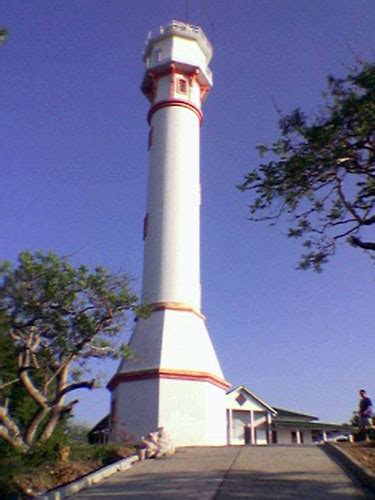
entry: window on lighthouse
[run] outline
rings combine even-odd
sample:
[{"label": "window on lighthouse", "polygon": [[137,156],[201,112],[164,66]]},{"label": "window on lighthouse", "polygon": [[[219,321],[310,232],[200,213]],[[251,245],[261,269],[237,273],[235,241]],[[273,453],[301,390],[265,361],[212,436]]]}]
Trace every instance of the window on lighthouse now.
[{"label": "window on lighthouse", "polygon": [[161,61],[162,59],[162,49],[158,48],[154,50],[153,56],[153,60],[154,64],[155,64]]},{"label": "window on lighthouse", "polygon": [[177,80],[177,92],[181,94],[187,94],[187,82],[185,79],[179,78]]},{"label": "window on lighthouse", "polygon": [[149,151],[151,147],[153,142],[153,127],[151,126],[149,130],[148,141],[148,149]]}]

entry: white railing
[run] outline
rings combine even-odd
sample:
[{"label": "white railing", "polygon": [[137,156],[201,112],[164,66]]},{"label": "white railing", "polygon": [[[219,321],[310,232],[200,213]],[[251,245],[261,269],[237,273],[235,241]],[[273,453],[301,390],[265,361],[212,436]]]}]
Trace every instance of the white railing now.
[{"label": "white railing", "polygon": [[178,32],[198,36],[203,43],[207,46],[208,50],[212,52],[212,47],[210,43],[204,33],[202,29],[198,26],[193,25],[184,23],[179,21],[171,21],[168,25],[162,26],[156,29],[149,31],[147,36],[146,45],[150,39],[163,34],[168,33],[174,33]]}]

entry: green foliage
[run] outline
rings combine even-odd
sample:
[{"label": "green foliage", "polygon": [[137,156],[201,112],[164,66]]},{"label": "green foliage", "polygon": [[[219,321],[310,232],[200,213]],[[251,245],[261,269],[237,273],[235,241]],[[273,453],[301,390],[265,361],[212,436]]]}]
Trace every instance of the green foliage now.
[{"label": "green foliage", "polygon": [[280,138],[269,146],[262,144],[257,148],[262,158],[267,156],[267,162],[262,163],[247,174],[239,189],[253,193],[250,209],[251,221],[267,220],[274,224],[284,215],[291,223],[288,236],[292,238],[304,238],[303,246],[306,250],[299,265],[300,269],[312,268],[318,272],[335,252],[337,243],[343,241],[369,252],[373,257],[375,253],[375,242],[371,233],[375,218],[375,64],[362,62],[342,79],[328,77],[328,91],[324,94],[325,106],[316,116],[309,120],[301,110],[297,109],[286,116],[281,116],[279,123]]},{"label": "green foliage", "polygon": [[39,443],[35,446],[24,456],[23,461],[26,468],[36,468],[57,463],[60,461],[60,451],[62,444],[67,442],[65,438],[62,443],[59,439],[56,439],[56,433],[54,433],[53,437],[43,443]]},{"label": "green foliage", "polygon": [[4,42],[8,37],[8,32],[4,27],[0,27],[0,43]]},{"label": "green foliage", "polygon": [[93,459],[99,462],[104,465],[108,465],[128,456],[130,456],[134,451],[134,449],[130,447],[125,447],[115,443],[111,444],[101,445],[88,445],[92,448],[90,453]]},{"label": "green foliage", "polygon": [[[57,433],[53,438],[44,443],[39,444],[26,454],[19,453],[12,447],[0,440],[0,498],[5,500],[26,497],[22,493],[21,482],[24,486],[30,481],[24,481],[25,477],[31,479],[38,477],[39,488],[43,484],[46,489],[56,486],[56,472],[66,469],[68,473],[65,477],[72,479],[68,471],[81,470],[81,464],[94,470],[134,454],[135,449],[131,447],[125,447],[118,444],[92,445],[74,440],[66,436],[60,441],[62,436]],[[60,449],[62,445],[70,447],[69,463],[61,463]],[[19,481],[21,477],[23,481]]]},{"label": "green foliage", "polygon": [[[2,390],[0,390],[0,404],[4,404],[6,400],[10,402],[9,411],[10,415],[15,421],[19,427],[25,429],[28,423],[37,410],[37,405],[23,386],[19,383],[15,383],[7,386]],[[18,376],[17,359],[17,352],[15,346],[11,340],[6,334],[5,328],[0,326],[0,385],[7,381],[17,380]]]},{"label": "green foliage", "polygon": [[100,266],[92,272],[84,266],[75,267],[66,259],[53,254],[22,252],[16,266],[6,262],[0,263],[0,349],[0,365],[2,377],[0,384],[0,436],[24,451],[38,440],[45,441],[49,439],[54,429],[71,410],[77,399],[69,403],[64,402],[65,396],[78,388],[94,388],[95,380],[82,380],[89,368],[88,362],[94,358],[116,358],[120,355],[128,354],[128,348],[118,341],[118,334],[124,326],[126,310],[145,317],[146,309],[139,304],[138,299],[132,290],[128,276],[115,276]]},{"label": "green foliage", "polygon": [[[13,482],[16,475],[21,472],[25,470],[23,463],[23,459],[21,455],[14,451],[12,447],[12,452],[5,455],[1,455],[0,462],[0,498],[6,500],[21,498],[23,498],[19,496],[19,490]],[[4,443],[0,443],[0,452],[3,451]]]},{"label": "green foliage", "polygon": [[[36,328],[43,339],[51,354],[58,357],[80,352],[90,341],[94,340],[94,345],[100,347],[117,334],[122,325],[123,311],[127,309],[135,310],[138,305],[136,296],[129,289],[129,279],[125,276],[114,277],[102,267],[96,268],[94,273],[90,273],[86,267],[82,266],[75,268],[66,260],[51,253],[47,254],[24,252],[20,254],[18,267],[13,270],[7,262],[0,265],[0,310],[7,312],[13,329],[22,332],[32,327]],[[24,343],[24,336],[21,332],[15,346]],[[106,354],[116,355],[116,352],[108,350]]]},{"label": "green foliage", "polygon": [[65,433],[68,440],[73,442],[88,443],[88,434],[91,428],[88,424],[83,423],[79,423],[73,422],[69,419],[65,426]]}]

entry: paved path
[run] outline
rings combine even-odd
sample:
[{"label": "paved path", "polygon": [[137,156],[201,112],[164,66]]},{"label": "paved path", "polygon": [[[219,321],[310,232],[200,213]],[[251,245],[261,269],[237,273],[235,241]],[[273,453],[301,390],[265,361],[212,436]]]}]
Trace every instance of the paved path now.
[{"label": "paved path", "polygon": [[98,484],[70,498],[79,500],[87,499],[106,500],[136,499],[169,500],[179,499],[220,500],[249,498],[250,499],[305,499],[344,500],[366,498],[363,493],[321,449],[315,446],[288,447],[276,446],[261,447],[186,448],[179,449],[174,457],[169,459],[149,460],[135,464],[130,470],[118,473]]}]

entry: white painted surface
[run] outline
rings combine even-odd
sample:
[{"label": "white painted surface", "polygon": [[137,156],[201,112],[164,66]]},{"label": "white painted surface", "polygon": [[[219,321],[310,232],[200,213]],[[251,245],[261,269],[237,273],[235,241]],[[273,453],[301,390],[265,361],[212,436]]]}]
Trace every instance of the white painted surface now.
[{"label": "white painted surface", "polygon": [[182,66],[188,69],[199,68],[201,80],[212,86],[212,74],[208,64],[212,56],[212,48],[202,31],[198,28],[199,32],[190,31],[188,34],[183,26],[181,31],[176,24],[176,28],[169,29],[170,37],[166,33],[158,32],[147,41],[146,48],[146,57],[145,61],[147,69],[156,70],[160,67],[164,67],[168,63],[173,61],[178,67]]},{"label": "white painted surface", "polygon": [[167,107],[158,110],[152,118],[153,134],[153,144],[150,151],[150,160],[147,209],[148,217],[148,231],[144,251],[143,294],[144,300],[150,303],[165,301],[183,302],[200,309],[201,302],[200,293],[200,187],[199,170],[199,119],[193,111],[179,107]]},{"label": "white painted surface", "polygon": [[[117,373],[124,374],[136,372],[143,377],[147,376],[147,370],[175,371],[174,378],[146,378],[135,380],[122,380],[113,392],[117,408],[117,418],[111,438],[116,440],[124,431],[137,439],[163,425],[177,446],[200,445],[226,445],[225,390],[210,382],[199,380],[185,380],[192,371],[223,379],[222,371],[202,317],[192,312],[168,309],[153,312],[150,319],[138,321],[129,344],[134,359],[122,361]],[[201,302],[200,267],[200,120],[194,109],[174,105],[154,109],[151,120],[152,138],[149,154],[149,171],[147,204],[148,224],[144,250],[143,298],[146,303],[174,303],[200,310]],[[200,83],[211,84],[208,64],[212,51],[202,32],[187,27],[185,36],[182,24],[177,22],[167,36],[163,30],[146,44],[146,66],[158,75],[153,106],[168,99],[190,103],[194,107],[200,109]],[[176,80],[171,89],[171,74],[161,77],[172,61],[176,71],[187,70],[187,93],[180,92]],[[145,84],[150,85],[151,77],[146,73]],[[146,93],[150,98],[151,87],[144,87]],[[192,76],[196,68],[201,69],[196,77]]]},{"label": "white painted surface", "polygon": [[[197,445],[226,445],[225,390],[207,382],[166,379],[147,379],[136,381],[127,381],[120,383],[114,391],[112,397],[117,399],[117,414],[116,433],[125,431],[137,439],[160,426],[164,426],[178,446]],[[223,375],[214,349],[203,320],[191,312],[173,311],[155,311],[150,319],[138,322],[136,330],[129,344],[135,357],[131,360],[124,360],[120,366],[119,373],[138,372],[156,368],[186,372],[203,372],[211,374],[222,379]]]},{"label": "white painted surface", "polygon": [[244,445],[245,443],[245,425],[251,425],[251,416],[250,411],[244,411],[234,410],[232,414],[232,420],[233,424],[232,431],[232,442],[229,444]]},{"label": "white painted surface", "polygon": [[267,445],[267,432],[266,428],[257,428],[256,431],[256,444],[259,445]]},{"label": "white painted surface", "polygon": [[[297,427],[295,428],[291,428],[283,429],[281,428],[277,429],[277,444],[285,445],[289,445],[293,444],[292,441],[291,433],[294,432],[292,431],[297,432]],[[307,429],[306,430],[300,429],[301,432],[303,432],[303,444],[300,445],[312,444],[312,437],[311,430]]]},{"label": "white painted surface", "polygon": [[225,394],[224,390],[206,382],[157,378],[153,379],[124,382],[119,385],[113,395],[117,401],[117,417],[114,429],[111,435],[111,440],[123,441],[125,436],[138,440],[143,436],[161,426],[167,430],[176,446],[203,445],[226,445]]},{"label": "white painted surface", "polygon": [[227,400],[226,402],[227,408],[249,410],[265,412],[270,413],[272,417],[272,415],[276,415],[276,411],[268,404],[258,396],[246,387],[241,385],[230,390],[227,394]]},{"label": "white painted surface", "polygon": [[111,441],[123,442],[125,437],[131,439],[137,440],[148,433],[157,429],[159,421],[159,384],[157,379],[150,379],[146,380],[140,380],[122,383],[117,386],[116,391],[113,392],[112,397],[116,397],[116,421],[110,436]]},{"label": "white painted surface", "polygon": [[158,82],[156,92],[155,103],[169,99],[177,99],[190,102],[199,109],[201,108],[200,91],[199,83],[196,81],[191,81],[185,77],[181,76],[177,73],[176,75],[176,79],[181,78],[186,79],[187,83],[187,93],[182,93],[178,91],[178,87],[177,80],[171,88],[171,76],[169,75],[164,76],[158,79]]},{"label": "white painted surface", "polygon": [[122,361],[119,368],[118,373],[123,373],[160,368],[187,371],[195,371],[209,373],[223,380],[223,374],[215,351],[203,319],[191,312],[167,310],[163,311],[155,311],[148,320],[142,320],[138,322],[134,333],[129,343],[133,355],[132,359]]},{"label": "white painted surface", "polygon": [[224,390],[206,382],[160,379],[160,404],[159,419],[160,425],[166,428],[177,446],[202,445],[226,445],[225,394]]},{"label": "white painted surface", "polygon": [[[230,408],[240,410],[246,410],[251,411],[249,410],[260,411],[265,411],[265,407],[258,401],[243,391],[234,391],[226,395],[226,404],[227,408]],[[243,404],[242,402],[242,398],[240,398],[240,403],[237,399],[241,396],[239,395],[243,396]]]}]

